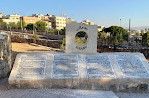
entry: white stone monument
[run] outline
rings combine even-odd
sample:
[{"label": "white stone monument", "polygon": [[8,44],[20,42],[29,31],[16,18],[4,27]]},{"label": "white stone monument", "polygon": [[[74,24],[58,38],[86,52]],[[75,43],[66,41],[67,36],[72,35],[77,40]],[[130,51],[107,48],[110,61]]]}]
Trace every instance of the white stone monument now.
[{"label": "white stone monument", "polygon": [[23,87],[28,88],[55,88],[62,87],[82,89],[93,89],[116,90],[127,90],[133,88],[137,90],[145,91],[148,90],[149,80],[149,65],[146,59],[143,54],[139,53],[120,52],[118,53],[96,53],[97,49],[97,30],[96,26],[91,26],[74,22],[68,22],[66,29],[66,53],[57,53],[59,52],[51,53],[24,53],[18,54],[9,78],[9,84],[19,88]]},{"label": "white stone monument", "polygon": [[69,21],[67,22],[66,31],[66,48],[65,52],[68,53],[83,54],[93,54],[97,53],[97,26],[95,25],[88,25],[80,23],[78,23],[73,21]]}]

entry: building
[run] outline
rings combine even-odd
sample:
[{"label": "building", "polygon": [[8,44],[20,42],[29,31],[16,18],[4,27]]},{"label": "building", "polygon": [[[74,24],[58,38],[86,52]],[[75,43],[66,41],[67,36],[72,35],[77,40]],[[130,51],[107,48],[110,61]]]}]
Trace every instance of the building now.
[{"label": "building", "polygon": [[69,21],[75,21],[76,23],[76,21],[70,18],[66,18],[66,22]]},{"label": "building", "polygon": [[2,19],[2,13],[0,13],[0,19]]},{"label": "building", "polygon": [[81,23],[89,25],[95,25],[94,22],[90,22],[89,20],[83,20]]},{"label": "building", "polygon": [[48,19],[53,16],[48,14],[47,15],[37,14],[32,14],[32,17],[36,17],[40,19]]},{"label": "building", "polygon": [[65,26],[66,28],[66,19],[68,18],[64,17],[62,17],[54,16],[54,15],[50,18],[52,23],[52,28],[59,30],[64,29]]},{"label": "building", "polygon": [[[141,30],[131,30],[130,33],[130,37],[135,37],[133,36],[140,35],[141,34]],[[129,30],[128,31],[129,33]]]},{"label": "building", "polygon": [[99,26],[99,24],[97,28],[98,32],[100,32],[106,27],[102,26]]},{"label": "building", "polygon": [[32,17],[35,17],[41,20],[42,19],[44,15],[40,14],[32,14]]},{"label": "building", "polygon": [[21,16],[16,14],[14,15],[6,15],[2,16],[4,22],[6,22],[8,24],[13,22],[16,23],[20,22],[20,18]]},{"label": "building", "polygon": [[48,19],[53,16],[48,14],[46,15],[45,16],[44,14],[43,19]]},{"label": "building", "polygon": [[142,40],[141,32],[142,33],[144,33],[140,31],[142,30],[130,30],[130,32],[129,31],[128,29],[129,34],[130,34],[129,37],[129,42],[134,43],[132,42],[136,42],[136,38],[138,40]]},{"label": "building", "polygon": [[23,17],[23,21],[24,21],[26,25],[30,23],[35,24],[36,22],[41,20],[41,19],[36,17],[25,16]]},{"label": "building", "polygon": [[40,19],[43,21],[48,25],[46,26],[49,30],[50,29],[52,28],[52,24],[50,19]]}]

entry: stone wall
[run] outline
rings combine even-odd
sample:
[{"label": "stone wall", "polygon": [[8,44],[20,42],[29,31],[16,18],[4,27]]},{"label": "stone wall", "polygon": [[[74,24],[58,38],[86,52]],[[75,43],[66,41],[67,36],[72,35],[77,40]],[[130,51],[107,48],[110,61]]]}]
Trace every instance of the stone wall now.
[{"label": "stone wall", "polygon": [[36,40],[36,42],[33,41],[33,39],[26,39],[22,37],[15,35],[16,36],[11,36],[11,40],[12,42],[23,43],[36,43],[36,44],[50,47],[55,48],[61,48],[62,42],[62,40]]},{"label": "stone wall", "polygon": [[12,66],[12,50],[11,41],[10,34],[0,32],[0,78],[2,78],[7,77],[11,70]]}]

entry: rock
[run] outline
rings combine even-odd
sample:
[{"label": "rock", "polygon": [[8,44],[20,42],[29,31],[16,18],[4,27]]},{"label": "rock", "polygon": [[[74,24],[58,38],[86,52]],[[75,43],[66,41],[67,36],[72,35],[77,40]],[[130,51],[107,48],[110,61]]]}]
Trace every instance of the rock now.
[{"label": "rock", "polygon": [[0,32],[0,79],[8,76],[8,74],[9,74],[12,67],[12,56],[11,41],[10,34]]}]

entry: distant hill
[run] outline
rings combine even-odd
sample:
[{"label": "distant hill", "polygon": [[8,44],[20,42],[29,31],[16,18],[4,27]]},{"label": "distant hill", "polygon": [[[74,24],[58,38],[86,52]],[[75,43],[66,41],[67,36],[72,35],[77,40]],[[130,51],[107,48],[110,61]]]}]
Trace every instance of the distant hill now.
[{"label": "distant hill", "polygon": [[[139,27],[131,27],[131,30],[145,30],[145,28],[149,28],[149,26],[141,26]],[[125,29],[129,29],[127,26]]]}]

